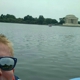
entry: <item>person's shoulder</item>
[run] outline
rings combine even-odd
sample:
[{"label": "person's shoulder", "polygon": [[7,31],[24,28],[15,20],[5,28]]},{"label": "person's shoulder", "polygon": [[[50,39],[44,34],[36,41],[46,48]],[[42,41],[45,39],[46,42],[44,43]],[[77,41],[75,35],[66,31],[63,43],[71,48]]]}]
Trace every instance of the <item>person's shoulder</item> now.
[{"label": "person's shoulder", "polygon": [[22,80],[17,76],[15,76],[15,80]]}]

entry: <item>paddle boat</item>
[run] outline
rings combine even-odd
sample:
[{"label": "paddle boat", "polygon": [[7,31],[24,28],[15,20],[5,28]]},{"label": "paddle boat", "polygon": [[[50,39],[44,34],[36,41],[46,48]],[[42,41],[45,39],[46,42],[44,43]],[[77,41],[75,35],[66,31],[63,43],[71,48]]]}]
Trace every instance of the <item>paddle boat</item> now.
[{"label": "paddle boat", "polygon": [[52,27],[54,25],[50,24],[49,23],[49,27]]}]

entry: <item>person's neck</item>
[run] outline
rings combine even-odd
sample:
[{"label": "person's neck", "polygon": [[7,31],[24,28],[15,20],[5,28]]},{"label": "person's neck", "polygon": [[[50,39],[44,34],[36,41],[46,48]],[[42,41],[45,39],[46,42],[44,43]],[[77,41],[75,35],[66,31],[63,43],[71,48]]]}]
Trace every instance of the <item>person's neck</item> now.
[{"label": "person's neck", "polygon": [[12,80],[16,80],[15,79],[14,75]]}]

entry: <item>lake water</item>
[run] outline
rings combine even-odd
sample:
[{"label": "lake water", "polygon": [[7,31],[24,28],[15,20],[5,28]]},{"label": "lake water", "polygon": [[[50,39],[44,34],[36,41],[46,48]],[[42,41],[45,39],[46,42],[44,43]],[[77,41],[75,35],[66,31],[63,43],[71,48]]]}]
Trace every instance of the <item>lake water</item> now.
[{"label": "lake water", "polygon": [[22,24],[4,23],[0,23],[0,33],[4,34],[13,42],[14,46],[14,50],[15,58],[16,56],[18,58],[18,62],[15,69],[15,75],[19,76],[22,80],[69,80],[71,78],[75,77],[79,77],[80,75],[80,28],[78,27],[67,27],[55,26],[49,27],[46,25],[36,25]]}]

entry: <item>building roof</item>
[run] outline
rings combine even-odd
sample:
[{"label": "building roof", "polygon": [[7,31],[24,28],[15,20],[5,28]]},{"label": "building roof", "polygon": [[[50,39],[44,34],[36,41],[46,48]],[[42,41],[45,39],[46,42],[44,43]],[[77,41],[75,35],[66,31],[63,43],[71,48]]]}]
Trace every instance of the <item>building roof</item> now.
[{"label": "building roof", "polygon": [[66,18],[75,19],[79,19],[74,15],[66,15],[65,19]]}]

